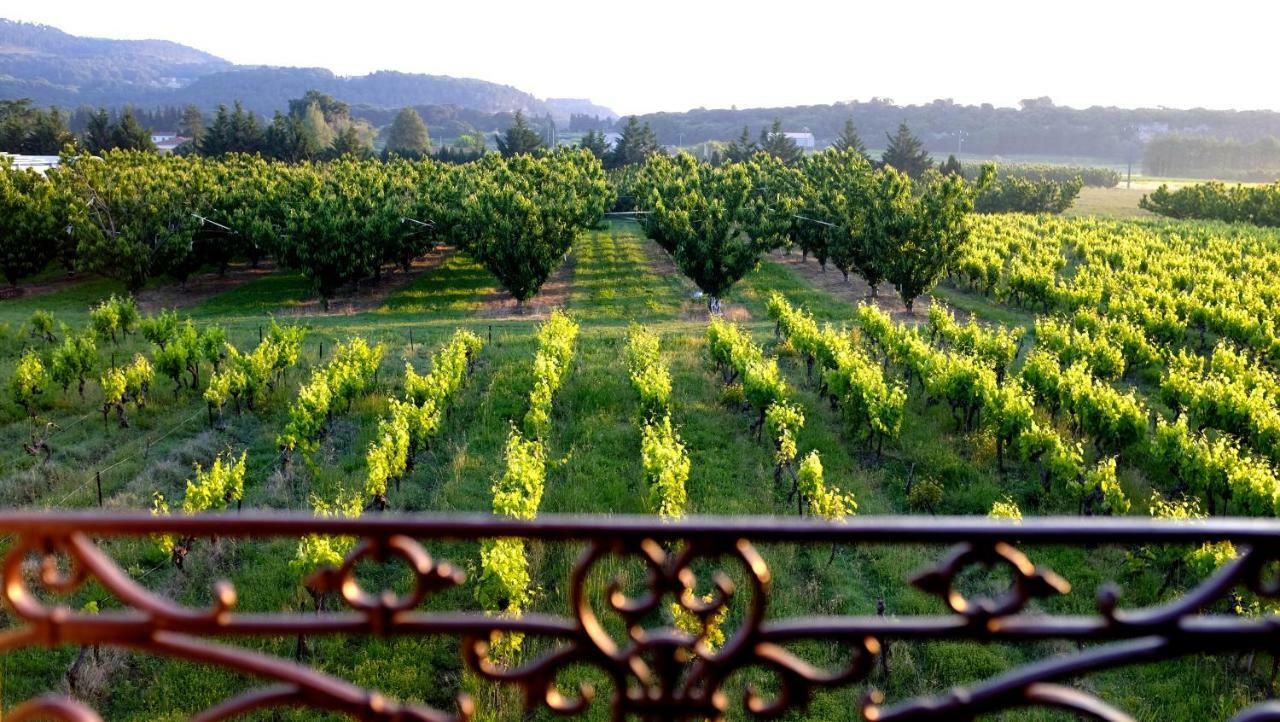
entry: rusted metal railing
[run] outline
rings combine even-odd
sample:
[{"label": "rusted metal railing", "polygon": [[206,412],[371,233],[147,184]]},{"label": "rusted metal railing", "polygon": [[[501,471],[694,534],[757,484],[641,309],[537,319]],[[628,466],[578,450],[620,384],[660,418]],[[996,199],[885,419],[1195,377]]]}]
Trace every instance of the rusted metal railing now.
[{"label": "rusted metal railing", "polygon": [[[1086,673],[1200,653],[1274,652],[1280,642],[1280,620],[1207,612],[1213,603],[1243,589],[1270,599],[1280,596],[1280,581],[1269,571],[1280,558],[1280,521],[1225,519],[1177,523],[1132,519],[1030,519],[1015,523],[980,518],[858,517],[841,524],[778,518],[695,518],[668,524],[649,517],[547,517],[528,523],[475,515],[431,516],[373,515],[351,520],[248,512],[232,516],[156,517],[141,514],[0,513],[0,536],[7,535],[3,595],[15,623],[0,636],[0,651],[43,646],[114,647],[228,668],[264,684],[198,713],[195,720],[219,720],[257,709],[292,706],[343,713],[362,720],[467,720],[475,705],[463,696],[450,711],[394,701],[290,659],[235,645],[236,639],[301,635],[454,636],[461,639],[460,656],[480,676],[522,688],[527,703],[573,716],[603,704],[613,718],[670,719],[770,718],[804,706],[815,690],[858,683],[869,687],[848,718],[870,720],[967,719],[981,713],[1034,705],[1065,709],[1108,721],[1131,717],[1071,683]],[[237,592],[227,581],[214,584],[211,608],[191,609],[154,593],[121,569],[108,552],[114,539],[164,534],[185,538],[299,538],[313,534],[353,537],[358,541],[341,568],[321,570],[310,578],[311,590],[340,599],[339,609],[312,613],[246,613],[237,611]],[[941,600],[942,614],[776,617],[770,613],[771,569],[760,549],[772,544],[827,545],[953,545],[940,562],[909,579],[918,589]],[[1035,565],[1026,551],[1045,545],[1195,545],[1225,540],[1236,545],[1237,557],[1204,582],[1170,603],[1122,610],[1117,590],[1105,585],[1096,592],[1093,615],[1049,615],[1037,601],[1070,593],[1070,581]],[[433,594],[464,583],[458,566],[432,558],[426,548],[445,540],[486,540],[502,536],[582,547],[565,588],[570,614],[528,614],[514,618],[474,611],[433,611],[426,603]],[[870,686],[888,642],[929,639],[993,643],[1062,640],[1079,642],[1078,651],[1035,662],[967,688],[890,705]],[[97,712],[71,697],[47,695],[12,709],[9,719],[97,720]],[[411,592],[363,589],[355,567],[394,559],[408,566]],[[609,695],[559,688],[556,677],[568,667],[593,667],[611,683]],[[961,576],[987,567],[1003,567],[1008,589],[987,596],[967,598]],[[92,581],[105,589],[111,602],[95,613],[73,611],[56,601]],[[527,658],[501,665],[491,657],[491,641],[509,633],[536,640]],[[730,701],[728,677],[748,668],[765,670],[769,693],[747,688],[740,706]],[[645,571],[638,591],[592,581],[614,565],[619,558]],[[787,648],[810,640],[836,647],[837,669],[820,669]],[[738,610],[722,644],[709,645],[705,625],[731,603]],[[703,626],[701,634],[664,621],[663,609],[673,601]],[[1279,719],[1274,702],[1241,711],[1238,720]]]}]

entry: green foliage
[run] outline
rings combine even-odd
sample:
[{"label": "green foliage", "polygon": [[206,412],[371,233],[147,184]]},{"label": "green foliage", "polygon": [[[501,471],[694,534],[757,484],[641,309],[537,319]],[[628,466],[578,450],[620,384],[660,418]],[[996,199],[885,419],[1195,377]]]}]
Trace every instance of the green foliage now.
[{"label": "green foliage", "polygon": [[[203,395],[211,410],[220,412],[229,399],[234,401],[237,414],[241,412],[242,404],[254,411],[283,372],[297,363],[302,342],[305,336],[305,328],[298,326],[279,326],[273,319],[267,334],[253,351],[246,354],[225,341],[225,331],[214,327],[205,330],[197,344],[203,358],[218,359],[217,342],[221,340],[227,363],[213,373]],[[371,352],[365,345],[364,351]]]},{"label": "green foliage", "polygon": [[[1017,355],[1019,344],[1025,333],[1024,328],[1008,328],[998,325],[986,327],[979,325],[972,316],[965,325],[958,324],[950,310],[940,301],[932,301],[928,316],[928,326],[932,340],[945,342],[948,346],[958,351],[971,354],[989,363],[998,376],[1002,378]],[[1040,327],[1037,323],[1037,341],[1044,341],[1039,335]]]},{"label": "green foliage", "polygon": [[955,261],[968,241],[970,231],[968,217],[973,208],[973,192],[960,177],[925,174],[916,188],[906,174],[887,168],[877,172],[865,229],[872,252],[887,281],[894,286],[910,312],[915,299],[931,290]]},{"label": "green foliage", "polygon": [[1020,509],[1014,500],[1010,496],[994,502],[988,516],[993,519],[1003,519],[1020,522],[1023,517]]},{"label": "green foliage", "polygon": [[786,165],[796,165],[805,155],[796,142],[785,134],[781,120],[776,118],[771,126],[767,131],[762,129],[759,144],[760,151],[776,158]]},{"label": "green foliage", "polygon": [[686,484],[690,470],[690,460],[685,446],[674,429],[669,416],[663,416],[660,421],[647,422],[643,425],[641,439],[641,460],[648,491],[648,507],[666,521],[684,516],[688,503]]},{"label": "green foliage", "polygon": [[640,325],[633,324],[628,331],[627,340],[627,360],[632,385],[639,397],[641,415],[645,420],[654,421],[668,413],[671,390],[671,374],[661,360],[659,336]]},{"label": "green foliage", "polygon": [[929,477],[925,477],[914,482],[907,494],[906,502],[913,509],[927,511],[931,514],[935,513],[941,503],[944,492],[942,485],[935,479]]},{"label": "green foliage", "polygon": [[782,468],[789,468],[798,454],[796,436],[803,427],[805,419],[801,407],[785,402],[768,405],[765,415],[765,428],[775,445],[775,464]]},{"label": "green foliage", "polygon": [[41,271],[52,261],[69,257],[65,249],[68,244],[66,228],[71,208],[66,192],[43,175],[31,169],[14,170],[11,159],[4,155],[0,160],[0,271],[11,284]]},{"label": "green foliage", "polygon": [[511,125],[501,134],[494,136],[501,156],[509,158],[515,156],[533,154],[544,149],[543,138],[527,124],[522,111],[517,110],[515,114]]},{"label": "green foliage", "polygon": [[841,521],[855,513],[858,507],[852,493],[843,493],[826,485],[823,479],[823,469],[819,454],[816,450],[809,453],[801,462],[798,474],[798,487],[802,498],[816,517],[830,521]]},{"label": "green foliage", "polygon": [[[308,574],[322,567],[338,568],[342,565],[347,555],[355,545],[355,537],[349,537],[318,535],[309,535],[300,540],[294,557],[290,562],[290,566],[300,574]],[[357,518],[361,516],[363,508],[363,500],[359,494],[340,491],[332,502],[313,495],[311,501],[315,516],[319,518]]]},{"label": "green foliage", "polygon": [[206,470],[197,463],[195,467],[195,479],[187,481],[182,507],[183,513],[192,514],[213,510],[225,510],[231,503],[242,501],[244,490],[245,464],[247,453],[243,451],[239,459],[228,457],[225,461],[221,453],[216,457],[211,467]]},{"label": "green foliage", "polygon": [[538,349],[534,358],[534,385],[530,395],[530,406],[524,418],[525,433],[536,439],[544,439],[550,427],[552,402],[553,397],[560,387],[572,360],[574,345],[580,326],[568,316],[557,309],[538,329]]},{"label": "green foliage", "polygon": [[897,171],[913,178],[919,177],[933,167],[933,162],[920,139],[911,133],[906,123],[901,122],[895,135],[885,134],[888,142],[881,159],[883,164]]},{"label": "green foliage", "polygon": [[1280,183],[1258,186],[1247,186],[1240,184],[1229,186],[1217,180],[1170,190],[1167,185],[1162,185],[1150,194],[1142,197],[1139,204],[1141,208],[1161,215],[1179,219],[1206,219],[1250,223],[1263,226],[1280,226]]},{"label": "green foliage", "polygon": [[42,309],[36,309],[29,320],[30,332],[31,337],[42,338],[50,344],[57,340],[53,333],[55,321],[54,317],[52,313]]},{"label": "green foliage", "polygon": [[78,383],[79,394],[83,397],[86,379],[92,373],[98,362],[97,348],[92,334],[87,330],[76,335],[69,329],[65,329],[62,344],[53,350],[50,376],[65,392],[73,381]]},{"label": "green foliage", "polygon": [[1125,515],[1132,506],[1120,486],[1116,476],[1116,457],[1110,457],[1100,461],[1077,481],[1067,484],[1078,497],[1081,511],[1091,513],[1100,512],[1109,515]]},{"label": "green foliage", "polygon": [[832,148],[841,153],[853,152],[864,158],[868,158],[867,148],[858,133],[852,117],[846,120],[842,131],[832,143]]},{"label": "green foliage", "polygon": [[[665,154],[648,122],[641,124],[635,116],[630,116],[621,130],[613,148],[604,153],[595,154],[604,160],[606,168],[613,169],[642,164],[651,156]],[[603,146],[604,139],[601,134],[598,142]],[[584,148],[586,143],[584,138]]]},{"label": "green foliage", "polygon": [[[1049,182],[1064,184],[1079,179],[1084,187],[1105,188],[1114,188],[1121,182],[1121,174],[1111,168],[1099,167],[1083,167],[1059,165],[1046,165],[1015,163],[1000,163],[997,169],[997,179],[1018,178],[1036,183]],[[985,164],[966,163],[962,165],[965,178],[973,182],[979,177]]]},{"label": "green foliage", "polygon": [[723,626],[729,611],[729,604],[722,604],[717,608],[711,607],[716,598],[710,594],[697,597],[688,593],[685,599],[669,604],[674,626],[681,632],[696,640],[696,648],[703,653],[713,653],[725,644],[726,638]]},{"label": "green foliage", "polygon": [[520,304],[537,293],[553,271],[563,262],[578,232],[599,222],[611,194],[599,161],[589,151],[563,150],[539,158],[523,155],[505,159],[493,155],[467,167],[467,175],[462,181],[465,205],[451,231],[454,241],[489,271]]},{"label": "green foliage", "polygon": [[14,372],[9,381],[10,397],[30,415],[34,412],[34,406],[47,387],[48,381],[45,367],[40,358],[34,351],[28,350],[20,358],[14,368]]},{"label": "green foliage", "polygon": [[1069,209],[1075,201],[1084,183],[1079,177],[1063,181],[1045,180],[1032,180],[1015,176],[1003,176],[986,185],[974,198],[974,210],[980,213],[1039,213],[1060,214]]},{"label": "green foliage", "polygon": [[427,127],[418,113],[411,107],[405,107],[400,110],[395,117],[388,131],[386,146],[388,151],[409,158],[420,158],[430,151],[430,140]]},{"label": "green foliage", "polygon": [[718,309],[718,300],[742,277],[757,266],[763,253],[779,246],[791,222],[790,206],[794,203],[786,197],[757,191],[757,180],[766,175],[771,160],[763,156],[748,163],[736,163],[713,167],[683,153],[672,159],[662,156],[651,156],[640,172],[635,185],[636,205],[648,213],[648,227],[673,256],[677,265],[707,296],[712,311]]},{"label": "green foliage", "polygon": [[139,321],[139,315],[136,307],[136,303],[132,297],[119,298],[114,295],[94,307],[90,311],[90,319],[92,327],[99,340],[105,341],[109,340],[114,344],[118,344],[118,335],[127,335],[133,332]]}]

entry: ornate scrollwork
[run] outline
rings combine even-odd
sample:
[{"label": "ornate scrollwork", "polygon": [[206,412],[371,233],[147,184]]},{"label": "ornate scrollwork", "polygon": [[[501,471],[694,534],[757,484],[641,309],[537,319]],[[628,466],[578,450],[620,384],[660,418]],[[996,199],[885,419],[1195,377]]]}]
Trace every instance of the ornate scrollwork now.
[{"label": "ornate scrollwork", "polygon": [[[918,574],[910,580],[913,585],[925,592],[941,598],[952,611],[967,618],[972,624],[987,625],[994,619],[1020,613],[1031,600],[1069,593],[1071,587],[1067,581],[1051,571],[1039,569],[1022,553],[1002,540],[994,543],[976,545],[968,542],[957,546],[939,566]],[[978,564],[988,568],[1000,563],[1011,571],[1012,582],[1010,588],[996,598],[967,599],[956,588],[956,579],[968,568]]]},{"label": "ornate scrollwork", "polygon": [[[593,667],[612,687],[607,704],[614,719],[724,719],[735,707],[730,698],[742,670],[762,670],[770,681],[767,690],[745,686],[740,702],[744,716],[769,719],[806,705],[816,690],[868,680],[886,643],[927,639],[958,639],[977,643],[1075,639],[1081,651],[1031,663],[977,684],[935,696],[889,704],[874,690],[848,715],[868,720],[971,719],[977,715],[1028,706],[1050,707],[1114,722],[1131,717],[1071,683],[1086,673],[1194,654],[1280,649],[1280,625],[1274,618],[1211,614],[1205,611],[1241,592],[1280,599],[1280,522],[1201,521],[1193,525],[1115,520],[1027,520],[1016,526],[974,519],[858,519],[836,526],[796,520],[691,520],[669,524],[650,519],[546,519],[527,524],[484,517],[397,517],[351,520],[283,516],[177,517],[0,514],[0,533],[13,535],[3,560],[3,597],[21,625],[0,634],[0,651],[36,646],[111,646],[225,667],[267,684],[200,711],[193,719],[211,722],[266,708],[298,706],[388,722],[460,722],[471,717],[475,706],[463,696],[452,713],[398,702],[293,661],[229,644],[232,637],[355,634],[387,636],[446,635],[462,637],[462,657],[483,677],[522,688],[527,703],[570,716],[585,713],[596,701],[596,690],[586,685],[567,692],[556,682],[569,667]],[[217,581],[208,608],[188,608],[149,590],[125,573],[93,539],[157,534],[238,537],[334,534],[359,540],[341,566],[311,576],[310,587],[343,600],[341,610],[309,613],[242,614],[234,586]],[[770,618],[772,576],[756,542],[915,544],[956,544],[940,562],[911,581],[942,601],[950,613],[899,618],[846,616]],[[1031,601],[1069,593],[1070,584],[1014,547],[1013,543],[1234,543],[1238,556],[1202,583],[1169,603],[1122,610],[1117,588],[1100,588],[1094,616],[1054,616],[1038,611]],[[482,540],[498,536],[587,544],[568,581],[570,615],[490,616],[477,611],[425,612],[424,603],[436,593],[465,583],[460,570],[429,555],[423,542],[436,539]],[[10,711],[10,718],[90,722],[99,716],[82,702],[57,696],[36,698]],[[395,561],[407,566],[408,590],[402,594],[363,587],[356,567]],[[965,596],[963,577],[976,568],[1007,568],[1009,587],[990,597]],[[835,669],[818,669],[787,648],[789,644],[816,641],[838,646],[844,662]],[[99,613],[76,612],[56,601],[91,582],[101,586],[113,601]],[[491,658],[490,640],[505,633],[532,637],[530,658],[505,665]],[[1239,722],[1280,718],[1278,703],[1264,702],[1239,713]],[[602,579],[618,562],[643,570],[639,578]],[[712,629],[723,627],[724,640],[713,639]]]},{"label": "ornate scrollwork", "polygon": [[[506,669],[490,660],[485,640],[473,639],[466,647],[472,664],[488,679],[522,685],[529,704],[541,703],[562,714],[583,713],[595,697],[591,686],[582,686],[574,697],[568,697],[554,684],[558,673],[570,665],[587,664],[597,667],[614,682],[611,710],[615,719],[633,716],[643,719],[722,719],[729,705],[724,689],[729,676],[747,667],[760,667],[774,672],[780,692],[771,700],[752,687],[744,691],[743,708],[757,718],[772,718],[803,704],[817,687],[843,684],[865,676],[879,647],[872,638],[851,653],[852,663],[837,672],[819,671],[781,646],[761,638],[771,580],[767,564],[747,539],[695,540],[669,551],[651,537],[631,540],[598,541],[589,546],[575,566],[571,583],[571,602],[576,618],[575,633],[568,643],[523,666]],[[621,641],[610,634],[588,594],[590,574],[604,557],[614,555],[638,558],[645,564],[647,580],[640,595],[628,596],[616,578],[608,586],[604,596],[609,610],[620,618],[625,634]],[[712,592],[700,596],[694,563],[729,558],[742,568],[749,587],[742,619],[718,648],[708,641],[712,619],[723,615],[740,593],[728,574],[718,569],[711,577]],[[645,621],[661,614],[668,599],[698,621],[699,634],[674,625],[645,626]]]}]

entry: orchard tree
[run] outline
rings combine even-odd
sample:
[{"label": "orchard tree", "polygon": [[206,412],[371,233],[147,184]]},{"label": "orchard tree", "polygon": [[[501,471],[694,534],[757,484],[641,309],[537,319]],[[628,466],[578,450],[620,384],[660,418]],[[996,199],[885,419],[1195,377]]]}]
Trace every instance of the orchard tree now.
[{"label": "orchard tree", "polygon": [[464,249],[494,275],[522,309],[526,300],[537,293],[550,275],[563,261],[578,233],[585,228],[598,223],[610,192],[600,164],[588,151],[561,151],[537,158],[526,155],[505,159],[489,155],[479,162],[468,166],[468,200],[454,232]]},{"label": "orchard tree", "polygon": [[[310,280],[325,310],[338,290],[372,274],[379,268],[381,257],[381,236],[392,225],[378,181],[371,173],[375,164],[343,159],[323,166],[309,167],[295,174],[293,203],[285,209],[283,230],[278,243],[278,261],[282,266],[300,272]],[[395,218],[393,232],[399,231],[399,218]]]},{"label": "orchard tree", "polygon": [[830,261],[847,279],[850,272],[859,273],[870,285],[873,296],[884,276],[880,259],[871,248],[866,230],[873,178],[869,162],[864,156],[853,150],[840,151],[830,149],[812,157],[805,167],[809,189],[807,217],[814,219],[807,225],[821,227],[825,241],[825,252]]},{"label": "orchard tree", "polygon": [[867,230],[882,265],[886,280],[893,285],[910,313],[916,298],[930,291],[937,283],[968,241],[970,232],[969,217],[973,209],[973,191],[961,177],[943,176],[935,172],[927,173],[913,190],[911,179],[891,167],[878,171]]},{"label": "orchard tree", "polygon": [[66,234],[65,228],[66,222],[65,208],[53,183],[32,169],[14,170],[8,157],[0,157],[0,271],[11,284],[42,271],[54,257]]},{"label": "orchard tree", "polygon": [[788,215],[771,209],[765,195],[754,192],[754,173],[744,164],[732,163],[716,168],[701,163],[683,152],[673,161],[674,171],[681,180],[650,194],[648,211],[671,247],[676,264],[707,296],[709,310],[718,311],[720,298],[742,277],[757,266],[762,255],[776,246],[789,224]]},{"label": "orchard tree", "polygon": [[905,122],[901,122],[895,135],[886,135],[888,144],[882,156],[882,162],[913,178],[918,177],[933,166],[933,162],[921,140],[911,133]]},{"label": "orchard tree", "polygon": [[123,281],[130,291],[139,288],[153,275],[169,272],[180,273],[192,253],[193,238],[200,222],[193,217],[187,193],[194,181],[191,168],[183,158],[158,156],[134,151],[111,151],[100,158],[64,158],[59,167],[48,172],[73,197],[71,223],[78,245],[79,267]]}]

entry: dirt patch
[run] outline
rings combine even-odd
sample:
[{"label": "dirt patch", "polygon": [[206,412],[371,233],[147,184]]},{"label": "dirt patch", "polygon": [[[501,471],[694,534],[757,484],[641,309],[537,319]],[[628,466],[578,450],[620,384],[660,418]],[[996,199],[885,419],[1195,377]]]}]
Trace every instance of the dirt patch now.
[{"label": "dirt patch", "polygon": [[347,316],[381,307],[392,294],[412,283],[429,271],[439,266],[457,251],[452,246],[442,246],[412,261],[407,272],[398,267],[384,269],[380,280],[362,280],[357,289],[338,293],[330,299],[328,311],[323,309],[320,299],[316,297],[297,302],[274,313],[275,316]]},{"label": "dirt patch", "polygon": [[770,260],[787,268],[819,289],[853,303],[872,302],[881,310],[889,314],[897,322],[919,323],[927,319],[931,299],[927,295],[916,299],[912,313],[908,313],[900,298],[888,284],[881,284],[876,297],[872,298],[870,287],[862,277],[852,272],[847,281],[840,272],[829,265],[825,273],[815,259],[803,260],[800,254],[793,252],[789,255],[782,251],[775,251],[769,255]]},{"label": "dirt patch", "polygon": [[543,318],[549,315],[554,308],[566,308],[569,304],[570,293],[577,261],[576,254],[571,253],[566,259],[552,274],[533,298],[527,300],[522,310],[518,310],[515,298],[504,289],[485,294],[479,300],[480,306],[476,313],[481,318],[497,320],[514,320]]},{"label": "dirt patch", "polygon": [[256,268],[248,263],[240,263],[230,264],[225,274],[219,274],[215,272],[191,276],[184,284],[167,284],[163,286],[141,290],[134,294],[140,309],[147,314],[161,309],[185,307],[199,303],[236,287],[271,274],[277,270],[275,264],[269,261],[262,261]]}]

